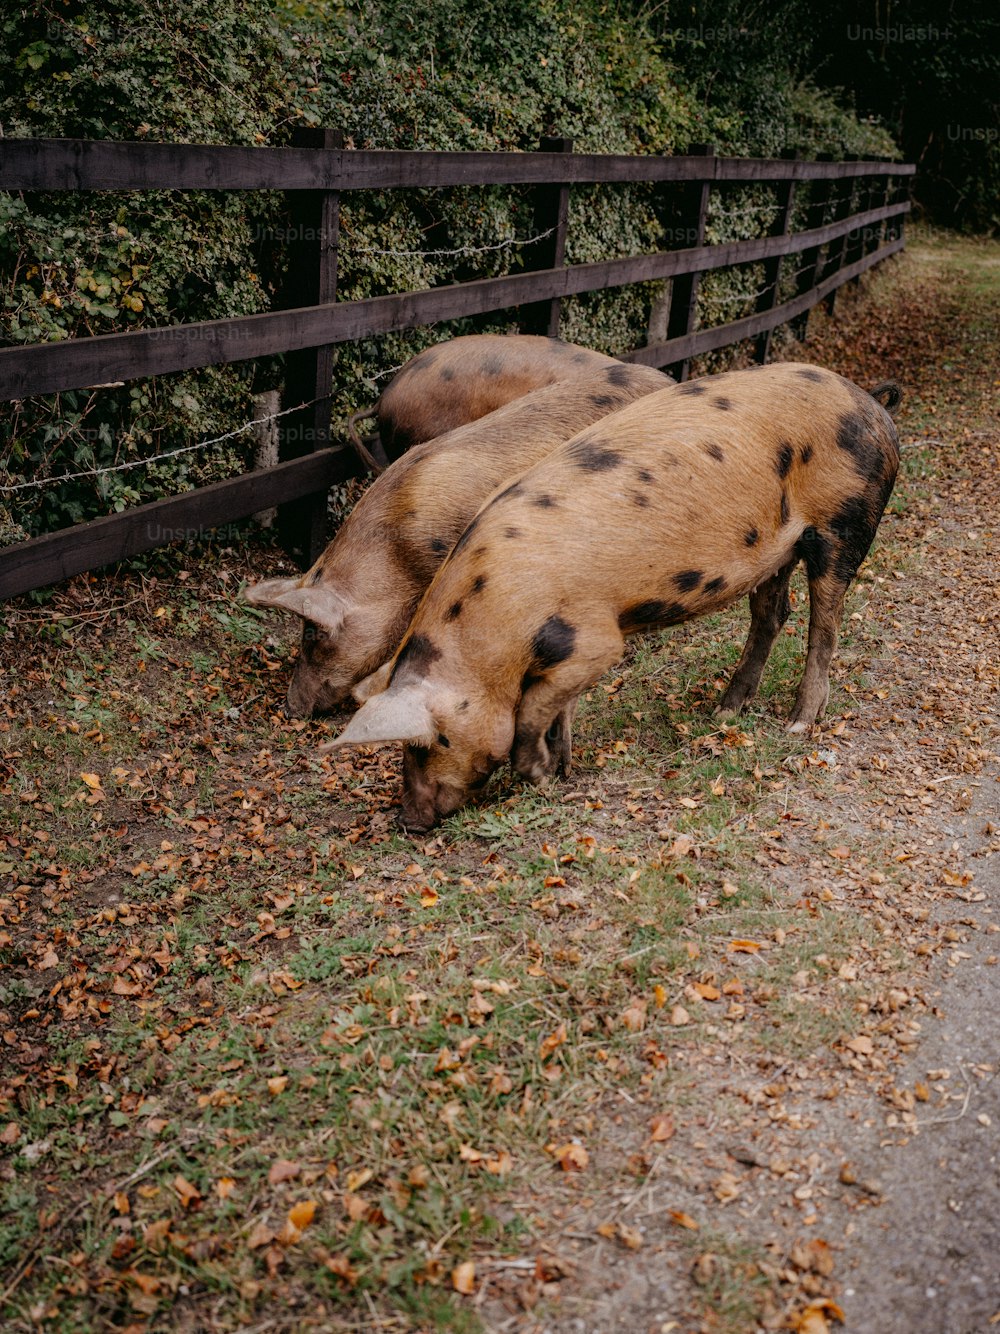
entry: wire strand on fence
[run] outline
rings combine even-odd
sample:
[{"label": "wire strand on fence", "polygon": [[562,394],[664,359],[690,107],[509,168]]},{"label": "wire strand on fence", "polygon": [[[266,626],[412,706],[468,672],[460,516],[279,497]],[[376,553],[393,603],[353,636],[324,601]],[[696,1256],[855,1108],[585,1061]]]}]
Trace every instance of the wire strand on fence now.
[{"label": "wire strand on fence", "polygon": [[[699,313],[711,315],[739,305],[758,301],[775,289],[776,283],[772,281],[751,293],[714,297],[699,292]],[[792,282],[813,266],[806,264],[791,272],[782,271],[780,275],[780,283],[784,285]]]},{"label": "wire strand on fence", "polygon": [[557,228],[551,227],[545,231],[525,240],[511,239],[490,245],[475,247],[469,246],[453,249],[431,250],[427,251],[413,250],[399,250],[366,248],[353,250],[350,254],[381,257],[410,258],[450,257],[481,254],[512,248],[526,247],[545,239],[553,234]]},{"label": "wire strand on fence", "polygon": [[134,460],[105,467],[55,475],[38,480],[10,485],[0,485],[0,494],[9,494],[56,485],[64,482],[130,470],[135,468],[147,466],[182,455],[205,449],[241,435],[259,425],[274,421],[313,405],[321,399],[312,399],[270,415],[252,420],[222,435],[147,458]]}]

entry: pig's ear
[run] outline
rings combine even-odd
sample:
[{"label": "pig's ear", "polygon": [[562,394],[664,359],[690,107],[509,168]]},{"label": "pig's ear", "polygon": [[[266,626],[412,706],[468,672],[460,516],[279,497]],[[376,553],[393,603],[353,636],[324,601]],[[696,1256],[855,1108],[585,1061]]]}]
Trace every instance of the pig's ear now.
[{"label": "pig's ear", "polygon": [[320,747],[321,754],[344,746],[385,744],[396,741],[428,746],[435,741],[438,731],[429,704],[426,691],[421,686],[409,686],[401,690],[385,691],[375,696],[361,707],[342,734]]},{"label": "pig's ear", "polygon": [[335,590],[322,584],[310,587],[302,587],[297,579],[287,578],[274,578],[246,588],[243,594],[244,599],[252,605],[274,607],[300,616],[333,634],[338,633],[352,604]]},{"label": "pig's ear", "polygon": [[299,588],[299,578],[278,577],[261,581],[255,584],[245,586],[240,595],[242,599],[252,605],[259,606],[269,606],[280,605],[281,597]]},{"label": "pig's ear", "polygon": [[359,682],[352,689],[352,695],[358,703],[363,704],[388,688],[394,660],[390,660],[381,667]]}]

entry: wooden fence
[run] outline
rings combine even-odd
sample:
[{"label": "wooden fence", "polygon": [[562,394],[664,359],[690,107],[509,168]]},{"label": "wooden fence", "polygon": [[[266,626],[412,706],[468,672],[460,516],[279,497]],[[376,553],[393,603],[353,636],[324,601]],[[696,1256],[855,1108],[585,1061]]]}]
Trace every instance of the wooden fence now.
[{"label": "wooden fence", "polygon": [[[0,188],[13,191],[210,189],[289,192],[293,235],[304,238],[289,270],[296,276],[291,308],[257,315],[0,349],[0,401],[287,353],[284,403],[309,405],[284,417],[280,464],[0,549],[0,598],[11,597],[279,504],[305,563],[315,558],[325,541],[327,492],[353,472],[354,453],[330,440],[330,399],[334,345],[379,334],[517,307],[522,330],[557,335],[562,297],[651,280],[674,280],[665,339],[621,354],[623,359],[669,369],[683,380],[692,357],[752,337],[758,360],[767,360],[771,331],[789,321],[803,337],[809,309],[903,246],[912,164],[862,160],[724,159],[702,145],[679,157],[576,154],[565,139],[544,140],[539,153],[348,151],[335,131],[306,131],[294,148],[253,148],[96,141],[0,139]],[[336,302],[340,194],[345,191],[521,184],[535,188],[538,233],[529,268],[518,274],[348,302]],[[688,247],[587,264],[564,265],[570,187],[579,184],[653,182],[671,191]],[[770,184],[776,192],[773,223],[767,236],[715,245],[704,244],[711,190],[754,183]],[[764,261],[765,283],[751,315],[717,327],[694,329],[699,278],[709,271]],[[778,302],[782,260],[792,254],[803,256],[793,296]],[[809,185],[805,231],[791,232],[797,190]]]}]

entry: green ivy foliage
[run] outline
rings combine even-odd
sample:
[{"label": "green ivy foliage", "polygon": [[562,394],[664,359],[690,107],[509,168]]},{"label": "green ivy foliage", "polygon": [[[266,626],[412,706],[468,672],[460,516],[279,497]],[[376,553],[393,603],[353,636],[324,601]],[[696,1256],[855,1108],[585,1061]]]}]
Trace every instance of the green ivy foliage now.
[{"label": "green ivy foliage", "polygon": [[[679,35],[662,21],[669,11],[588,0],[498,0],[488,7],[461,0],[272,0],[43,0],[0,15],[0,45],[14,56],[0,72],[0,130],[12,137],[58,136],[240,144],[288,143],[296,125],[336,128],[358,149],[532,150],[546,133],[570,137],[577,151],[672,154],[704,140],[731,154],[780,152],[893,153],[892,139],[811,86],[798,83],[765,42],[725,52]],[[0,195],[0,266],[5,278],[0,338],[23,343],[254,313],[280,306],[293,254],[286,201],[279,195],[203,192]],[[103,469],[163,454],[237,427],[251,418],[253,393],[281,384],[281,358],[29,399],[0,410],[0,486]],[[342,197],[337,296],[348,300],[510,273],[531,265],[535,220],[530,190],[489,188],[350,193]],[[0,544],[205,482],[247,466],[247,436],[206,451],[37,489],[0,494]],[[669,193],[646,185],[573,190],[567,259],[572,264],[657,249],[673,222]],[[517,329],[515,312],[348,344],[335,352],[334,429],[353,411],[372,402],[392,370],[429,343],[464,331]],[[562,335],[612,353],[641,343],[660,284],[647,284],[564,301]],[[711,240],[760,234],[772,195],[760,187],[720,206],[710,220]],[[754,274],[716,277],[705,289],[702,321],[716,323],[709,303],[750,292]]]},{"label": "green ivy foliage", "polygon": [[[195,1],[164,5],[152,0],[51,0],[33,5],[5,7],[0,23],[0,48],[15,55],[0,70],[0,125],[6,137],[72,137],[250,144],[267,142],[298,117],[310,94],[295,45],[260,4]],[[5,277],[0,337],[13,344],[122,332],[130,329],[256,313],[272,307],[277,280],[262,269],[261,230],[281,205],[273,197],[200,192],[0,194],[0,271]],[[255,379],[252,366],[215,368],[113,387],[34,397],[0,409],[0,486],[101,469],[178,449],[247,421]],[[0,542],[7,542],[198,485],[245,465],[246,443],[164,462],[0,496]]]}]

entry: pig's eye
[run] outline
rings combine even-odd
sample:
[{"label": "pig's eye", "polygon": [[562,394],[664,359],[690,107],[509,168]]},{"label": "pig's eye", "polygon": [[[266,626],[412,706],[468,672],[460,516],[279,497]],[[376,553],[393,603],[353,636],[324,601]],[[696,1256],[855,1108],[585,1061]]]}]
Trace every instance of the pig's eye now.
[{"label": "pig's eye", "polygon": [[450,744],[449,740],[443,733],[439,733],[437,739],[438,744],[444,748],[449,748]]}]

